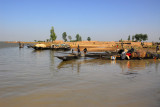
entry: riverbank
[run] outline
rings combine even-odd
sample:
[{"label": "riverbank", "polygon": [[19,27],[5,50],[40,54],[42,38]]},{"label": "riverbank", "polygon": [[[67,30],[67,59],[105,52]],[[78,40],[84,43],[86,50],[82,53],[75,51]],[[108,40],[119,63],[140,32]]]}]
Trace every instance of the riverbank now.
[{"label": "riverbank", "polygon": [[[86,41],[70,42],[65,42],[61,40],[55,40],[57,41],[49,42],[22,42],[20,43],[28,44],[35,44],[39,43],[44,44],[47,46],[51,46],[51,44],[66,44],[70,45],[70,47],[76,51],[77,51],[77,47],[79,46],[80,47],[80,51],[83,51],[84,48],[87,48],[88,52],[98,52],[113,51],[117,51],[119,49],[123,48],[128,49],[130,49],[132,47],[138,51],[145,51],[156,52],[155,47],[156,49],[156,45],[153,45],[152,42],[144,42],[143,48],[141,45],[141,42],[124,41],[123,42],[123,44],[122,43],[122,42],[110,41],[106,42],[102,41]],[[9,43],[18,43],[20,42],[6,42]],[[122,48],[122,45],[124,46]]]}]

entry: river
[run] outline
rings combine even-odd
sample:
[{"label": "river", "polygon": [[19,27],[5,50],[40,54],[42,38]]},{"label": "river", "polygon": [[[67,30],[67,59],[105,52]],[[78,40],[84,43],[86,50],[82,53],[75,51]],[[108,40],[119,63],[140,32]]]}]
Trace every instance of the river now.
[{"label": "river", "polygon": [[122,61],[118,60],[117,61],[96,59],[90,59],[82,57],[81,59],[68,61],[64,62],[54,56],[60,55],[64,55],[64,51],[55,51],[49,50],[35,51],[34,49],[25,47],[20,49],[17,44],[9,44],[0,42],[0,107],[160,107],[160,60],[126,60]]}]

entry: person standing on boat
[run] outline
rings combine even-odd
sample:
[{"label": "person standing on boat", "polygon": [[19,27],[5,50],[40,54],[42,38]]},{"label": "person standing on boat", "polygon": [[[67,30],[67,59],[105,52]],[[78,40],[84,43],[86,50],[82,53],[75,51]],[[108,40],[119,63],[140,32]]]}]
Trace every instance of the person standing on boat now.
[{"label": "person standing on boat", "polygon": [[72,55],[74,51],[72,48]]},{"label": "person standing on boat", "polygon": [[143,47],[144,46],[144,42],[141,41],[141,46]]},{"label": "person standing on boat", "polygon": [[84,50],[84,54],[86,54],[87,50],[87,48],[84,48],[83,52]]},{"label": "person standing on boat", "polygon": [[82,55],[81,54],[80,50],[81,49],[77,48],[78,56]]},{"label": "person standing on boat", "polygon": [[156,50],[156,54],[159,49],[159,47],[157,43]]},{"label": "person standing on boat", "polygon": [[121,46],[123,50],[123,42],[121,42]]},{"label": "person standing on boat", "polygon": [[81,55],[80,48],[79,47],[79,43],[77,49],[78,55]]}]

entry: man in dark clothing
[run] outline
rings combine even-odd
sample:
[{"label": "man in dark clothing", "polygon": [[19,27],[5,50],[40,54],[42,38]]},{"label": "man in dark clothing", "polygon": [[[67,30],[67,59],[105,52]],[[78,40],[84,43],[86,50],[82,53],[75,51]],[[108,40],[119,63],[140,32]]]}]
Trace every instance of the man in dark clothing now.
[{"label": "man in dark clothing", "polygon": [[123,50],[123,42],[121,42],[121,46]]},{"label": "man in dark clothing", "polygon": [[74,51],[72,48],[72,55]]},{"label": "man in dark clothing", "polygon": [[80,50],[81,49],[77,48],[78,55],[80,56],[81,54]]},{"label": "man in dark clothing", "polygon": [[86,48],[83,50],[84,52],[85,55],[87,51],[87,48]]},{"label": "man in dark clothing", "polygon": [[157,44],[156,49],[156,54],[159,49],[159,46]]}]

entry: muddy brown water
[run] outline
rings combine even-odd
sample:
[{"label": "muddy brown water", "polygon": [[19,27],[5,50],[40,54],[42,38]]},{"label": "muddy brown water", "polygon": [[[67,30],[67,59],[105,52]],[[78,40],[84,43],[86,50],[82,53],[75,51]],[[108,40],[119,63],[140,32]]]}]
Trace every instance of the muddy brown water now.
[{"label": "muddy brown water", "polygon": [[120,61],[116,61],[96,59],[81,58],[81,59],[63,62],[54,56],[63,55],[63,51],[52,51],[48,50],[40,51],[35,51],[32,49],[27,47],[20,49],[16,47],[6,47],[0,49],[0,107],[160,107],[160,60],[140,60]]}]

